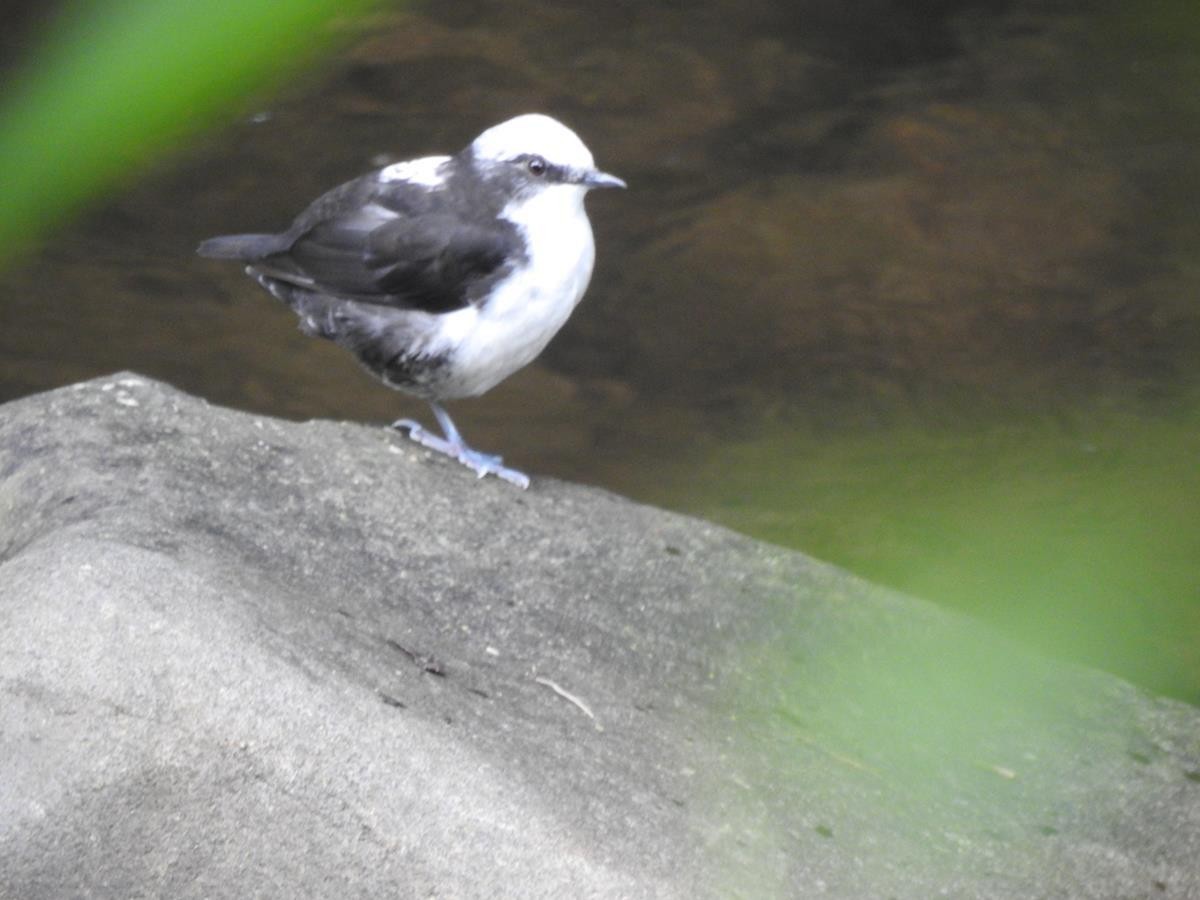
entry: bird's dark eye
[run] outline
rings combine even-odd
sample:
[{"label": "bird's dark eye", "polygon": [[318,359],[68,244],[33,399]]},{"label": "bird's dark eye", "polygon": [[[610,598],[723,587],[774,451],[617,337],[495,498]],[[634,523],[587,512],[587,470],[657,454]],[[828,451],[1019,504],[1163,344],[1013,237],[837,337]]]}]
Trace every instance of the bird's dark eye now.
[{"label": "bird's dark eye", "polygon": [[526,166],[529,172],[534,175],[539,177],[545,174],[548,168],[546,160],[539,156],[532,156],[526,162]]}]

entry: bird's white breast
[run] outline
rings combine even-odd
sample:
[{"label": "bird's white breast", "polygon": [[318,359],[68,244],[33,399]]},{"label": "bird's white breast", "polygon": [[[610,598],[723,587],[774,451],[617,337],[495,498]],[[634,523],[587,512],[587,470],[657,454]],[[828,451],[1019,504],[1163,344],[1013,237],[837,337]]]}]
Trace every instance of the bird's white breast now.
[{"label": "bird's white breast", "polygon": [[583,206],[584,190],[574,185],[562,185],[542,190],[526,200],[512,203],[501,214],[521,230],[527,245],[528,262],[498,284],[484,304],[454,312],[445,318],[439,336],[453,355],[453,372],[442,396],[473,396],[483,393],[515,371],[531,362],[564,324],[588,287],[594,261],[594,243],[590,225]]}]

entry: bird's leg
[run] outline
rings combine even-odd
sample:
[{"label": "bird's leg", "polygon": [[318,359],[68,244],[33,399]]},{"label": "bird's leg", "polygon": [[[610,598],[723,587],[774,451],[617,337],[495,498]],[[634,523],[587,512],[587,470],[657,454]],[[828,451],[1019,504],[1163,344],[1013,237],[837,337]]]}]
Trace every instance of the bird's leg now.
[{"label": "bird's leg", "polygon": [[480,452],[468,446],[444,408],[433,400],[428,402],[442,429],[444,438],[433,434],[416,421],[409,419],[402,419],[395,422],[392,427],[406,432],[409,438],[427,448],[451,457],[474,471],[480,479],[489,473],[525,489],[529,486],[529,478],[524,473],[503,466],[501,457]]}]

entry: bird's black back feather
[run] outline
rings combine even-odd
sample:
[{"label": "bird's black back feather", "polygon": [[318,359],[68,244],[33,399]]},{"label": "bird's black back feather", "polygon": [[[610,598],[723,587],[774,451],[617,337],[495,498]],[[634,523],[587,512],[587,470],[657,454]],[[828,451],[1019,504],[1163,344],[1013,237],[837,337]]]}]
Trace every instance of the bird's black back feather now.
[{"label": "bird's black back feather", "polygon": [[214,238],[201,245],[200,254],[255,263],[259,273],[315,293],[358,302],[439,314],[482,302],[494,284],[525,258],[524,242],[514,224],[498,216],[513,192],[502,173],[496,178],[483,178],[464,153],[444,163],[444,183],[432,187],[402,180],[382,181],[376,172],[337,186],[314,201],[280,235],[251,235]]},{"label": "bird's black back feather", "polygon": [[222,259],[233,259],[247,261],[259,259],[286,246],[286,242],[282,235],[266,234],[240,234],[216,237],[203,241],[197,249],[198,255],[209,258]]}]

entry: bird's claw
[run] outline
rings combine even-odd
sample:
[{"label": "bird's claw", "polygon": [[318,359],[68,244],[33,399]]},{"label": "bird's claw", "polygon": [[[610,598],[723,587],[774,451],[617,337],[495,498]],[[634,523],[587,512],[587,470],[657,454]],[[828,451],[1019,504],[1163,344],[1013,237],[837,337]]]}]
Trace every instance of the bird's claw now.
[{"label": "bird's claw", "polygon": [[527,490],[530,483],[528,476],[517,470],[502,466],[502,456],[482,453],[471,448],[462,443],[457,443],[431,433],[419,423],[410,419],[401,419],[393,423],[391,427],[406,434],[410,439],[432,451],[448,456],[474,471],[480,480],[489,474]]},{"label": "bird's claw", "polygon": [[414,420],[410,419],[398,419],[389,426],[393,429],[401,432],[411,439],[426,446],[425,441],[426,438],[438,441],[439,439],[435,436],[429,433],[421,424]]},{"label": "bird's claw", "polygon": [[477,476],[480,480],[489,474],[513,484],[524,490],[528,488],[530,483],[528,476],[517,470],[506,467],[501,464],[501,457],[479,453],[464,447],[464,453],[455,457],[459,462],[475,471]]}]

